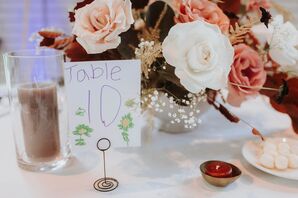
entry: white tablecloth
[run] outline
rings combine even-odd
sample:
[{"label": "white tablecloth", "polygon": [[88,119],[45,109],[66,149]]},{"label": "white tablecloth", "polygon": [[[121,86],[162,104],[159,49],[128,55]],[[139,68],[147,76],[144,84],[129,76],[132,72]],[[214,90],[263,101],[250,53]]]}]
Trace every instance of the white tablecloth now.
[{"label": "white tablecloth", "polygon": [[[266,174],[249,165],[241,155],[241,148],[245,141],[256,138],[251,135],[250,129],[243,125],[230,123],[212,109],[202,117],[203,123],[197,131],[184,134],[172,135],[160,132],[154,132],[151,144],[146,143],[142,148],[112,149],[107,152],[107,162],[108,176],[117,178],[121,184],[114,192],[104,193],[96,192],[92,186],[93,182],[102,176],[102,167],[100,153],[78,153],[66,168],[52,173],[35,173],[23,171],[17,167],[12,134],[10,127],[10,121],[8,116],[1,116],[0,121],[1,131],[0,146],[1,166],[0,170],[0,198],[11,198],[84,198],[113,197],[117,198],[138,197],[144,198],[163,197],[170,198],[227,197],[243,197],[251,198],[278,197],[291,198],[298,197],[298,181],[287,180]],[[260,99],[256,99],[249,104],[245,105],[240,110],[234,109],[235,112],[256,125],[266,134],[285,129],[289,124],[289,117],[274,113]],[[225,188],[217,188],[206,183],[202,178],[199,171],[199,166],[202,162],[213,159],[225,160],[238,166],[242,171],[242,176],[233,184]]]}]

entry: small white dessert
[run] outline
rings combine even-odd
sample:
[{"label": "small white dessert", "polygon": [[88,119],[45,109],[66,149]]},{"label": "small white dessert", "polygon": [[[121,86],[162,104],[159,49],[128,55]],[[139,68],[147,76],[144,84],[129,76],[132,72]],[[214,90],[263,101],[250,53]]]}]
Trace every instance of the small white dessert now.
[{"label": "small white dessert", "polygon": [[290,145],[289,144],[285,142],[282,142],[278,144],[278,149],[282,148],[290,150]]},{"label": "small white dessert", "polygon": [[263,144],[263,150],[268,150],[266,149],[271,150],[276,150],[277,148],[278,147],[274,144],[275,143],[269,140],[266,140]]},{"label": "small white dessert", "polygon": [[277,147],[278,149],[278,153],[282,155],[286,156],[290,155],[290,147],[288,143],[279,143]]},{"label": "small white dessert", "polygon": [[275,168],[276,168],[280,170],[284,170],[288,168],[289,161],[288,158],[282,155],[278,155],[275,157],[275,161],[274,165],[275,163]]},{"label": "small white dessert", "polygon": [[274,143],[270,141],[266,141],[265,143],[264,141],[263,148],[263,153],[274,155],[278,154],[277,153],[277,147]]},{"label": "small white dessert", "polygon": [[273,169],[274,167],[274,157],[272,155],[265,153],[261,155],[260,160],[261,165],[267,168]]},{"label": "small white dessert", "polygon": [[291,145],[291,148],[290,149],[292,153],[298,155],[298,145]]},{"label": "small white dessert", "polygon": [[278,152],[273,150],[263,150],[263,154],[264,153],[274,156],[278,155]]},{"label": "small white dessert", "polygon": [[297,169],[298,167],[298,155],[292,154],[290,154],[288,158],[289,162],[289,168]]},{"label": "small white dessert", "polygon": [[293,145],[288,142],[282,142],[276,141],[273,139],[267,139],[267,140],[259,144],[260,149],[258,151],[259,161],[262,166],[270,169],[285,170],[289,168],[294,169],[298,169],[298,146],[297,144]]}]

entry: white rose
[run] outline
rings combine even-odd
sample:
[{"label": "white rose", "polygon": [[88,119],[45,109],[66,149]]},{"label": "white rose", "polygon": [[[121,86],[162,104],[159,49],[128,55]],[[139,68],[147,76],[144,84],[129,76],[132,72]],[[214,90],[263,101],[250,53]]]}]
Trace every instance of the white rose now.
[{"label": "white rose", "polygon": [[270,23],[269,27],[269,31],[270,33],[267,39],[268,43],[269,43],[270,47],[269,53],[271,58],[276,62],[282,66],[289,66],[296,65],[296,64],[298,60],[298,51],[296,47],[298,46],[298,32],[294,25],[290,22],[288,22],[284,23],[283,15],[279,15],[274,18],[274,20]]},{"label": "white rose", "polygon": [[199,20],[188,23],[180,23],[172,27],[168,35],[165,39],[162,45],[163,55],[165,58],[167,63],[175,67],[175,75],[180,78],[181,84],[190,92],[196,93],[206,88],[209,88],[217,90],[222,88],[227,87],[228,75],[230,71],[234,56],[234,49],[229,40],[220,30],[218,26]]},{"label": "white rose", "polygon": [[134,21],[132,14],[132,5],[130,0],[96,0],[91,3],[75,11],[75,20],[73,30],[73,34],[77,36],[76,40],[78,41],[87,52],[89,54],[94,54],[101,53],[109,49],[117,48],[121,41],[120,34],[128,30]]}]

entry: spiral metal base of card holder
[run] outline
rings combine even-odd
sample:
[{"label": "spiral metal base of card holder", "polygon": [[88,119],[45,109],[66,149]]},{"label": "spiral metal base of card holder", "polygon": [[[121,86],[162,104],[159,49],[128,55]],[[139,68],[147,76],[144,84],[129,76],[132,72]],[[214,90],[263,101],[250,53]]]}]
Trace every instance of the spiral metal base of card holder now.
[{"label": "spiral metal base of card holder", "polygon": [[95,190],[102,192],[109,192],[114,190],[118,187],[119,183],[116,179],[108,177],[106,177],[106,170],[105,155],[105,151],[106,151],[110,148],[111,144],[110,140],[106,138],[102,138],[97,142],[97,146],[98,150],[102,151],[103,153],[104,171],[104,178],[99,179],[94,182],[93,186]]},{"label": "spiral metal base of card holder", "polygon": [[116,179],[112,178],[102,178],[94,182],[94,189],[98,190],[96,191],[104,192],[108,192],[112,191],[117,188],[119,183],[118,182]]}]

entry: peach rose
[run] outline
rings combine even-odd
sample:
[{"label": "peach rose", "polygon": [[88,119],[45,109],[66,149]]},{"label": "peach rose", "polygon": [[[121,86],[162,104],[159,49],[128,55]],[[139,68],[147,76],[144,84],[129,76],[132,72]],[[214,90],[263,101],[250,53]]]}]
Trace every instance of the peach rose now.
[{"label": "peach rose", "polygon": [[259,11],[259,8],[262,7],[266,9],[269,9],[270,8],[270,4],[269,4],[268,0],[248,0],[246,7],[246,10],[249,11]]},{"label": "peach rose", "polygon": [[229,29],[230,22],[229,19],[218,6],[214,3],[208,0],[176,0],[175,2],[175,6],[177,10],[178,15],[175,19],[177,23],[182,23],[191,22],[199,19],[203,19],[207,22],[213,24],[218,25],[222,31],[222,32],[227,33]]},{"label": "peach rose", "polygon": [[[248,46],[244,44],[240,44],[235,46],[234,47],[235,51],[234,60],[231,71],[229,75],[229,89],[228,102],[232,105],[236,106],[240,106],[241,102],[245,99],[245,96],[249,95],[253,95],[257,94],[260,89],[264,84],[266,80],[266,74],[263,62],[257,52]],[[242,87],[236,85],[244,85]],[[254,88],[247,88],[252,87]]]},{"label": "peach rose", "polygon": [[128,30],[134,21],[132,14],[132,6],[130,0],[96,0],[91,3],[75,11],[75,20],[73,30],[73,34],[77,36],[76,40],[78,41],[87,52],[89,54],[94,54],[101,53],[109,49],[117,48],[121,41],[119,34]]}]

